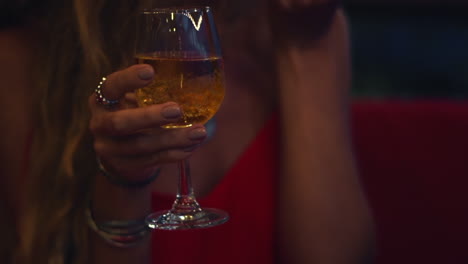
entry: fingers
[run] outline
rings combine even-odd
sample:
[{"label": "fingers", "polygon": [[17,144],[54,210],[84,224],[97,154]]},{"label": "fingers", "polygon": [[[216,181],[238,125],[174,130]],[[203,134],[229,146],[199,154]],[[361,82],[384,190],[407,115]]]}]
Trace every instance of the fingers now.
[{"label": "fingers", "polygon": [[92,116],[90,120],[89,127],[95,139],[94,147],[97,155],[109,166],[111,171],[131,178],[137,174],[145,174],[144,172],[153,169],[161,164],[181,160],[190,156],[193,150],[197,148],[206,136],[206,130],[201,124],[189,128],[177,129],[162,129],[163,125],[179,121],[182,116],[182,112],[179,106],[173,102],[138,108],[136,102],[134,90],[148,85],[154,79],[154,71],[151,66],[142,64],[133,66],[109,75],[101,88],[103,96],[109,100],[120,100],[118,108],[104,108],[96,102],[96,95],[90,96],[89,101]]},{"label": "fingers", "polygon": [[141,88],[147,85],[153,80],[154,76],[154,69],[150,65],[144,64],[137,64],[129,67],[123,70],[115,72],[109,75],[104,83],[102,88],[102,92],[105,97],[110,100],[116,100],[122,98],[126,93],[131,92],[138,88]]},{"label": "fingers", "polygon": [[181,118],[182,112],[179,106],[174,102],[167,103],[138,108],[130,108],[112,112],[106,111],[101,111],[94,114],[91,119],[90,124],[90,129],[93,134],[98,135],[106,134],[107,135],[118,136],[129,135],[145,129],[154,128],[177,121]]},{"label": "fingers", "polygon": [[146,174],[146,176],[149,176],[146,172],[162,165],[171,163],[189,158],[192,153],[177,149],[171,149],[166,151],[156,152],[152,155],[147,155],[140,157],[117,157],[110,161],[106,162],[106,164],[113,164],[111,165],[113,171],[117,172],[119,176],[130,178],[140,178],[142,174]]},{"label": "fingers", "polygon": [[97,155],[106,161],[110,167],[121,175],[131,175],[138,171],[143,171],[163,164],[182,160],[188,158],[192,153],[202,142],[206,137],[207,133],[205,129],[201,124],[190,128],[180,129],[162,129],[156,130],[151,133],[144,133],[126,138],[118,138],[114,139],[107,137],[99,137],[95,139],[94,147]]},{"label": "fingers", "polygon": [[193,127],[184,129],[159,129],[149,132],[125,138],[112,138],[104,137],[98,138],[95,142],[95,149],[97,154],[101,156],[110,156],[112,155],[120,157],[134,156],[134,157],[138,158],[145,155],[151,155],[158,151],[163,151],[171,149],[178,149],[189,153],[193,148],[201,143],[205,138],[207,133],[204,127],[199,125]]}]

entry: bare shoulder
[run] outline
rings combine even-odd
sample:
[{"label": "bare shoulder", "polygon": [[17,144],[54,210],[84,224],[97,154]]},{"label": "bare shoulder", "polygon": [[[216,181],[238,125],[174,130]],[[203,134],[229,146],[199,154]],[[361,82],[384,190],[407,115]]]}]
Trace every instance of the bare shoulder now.
[{"label": "bare shoulder", "polygon": [[8,29],[0,30],[0,67],[2,67],[2,70],[10,67],[5,67],[8,65],[13,67],[22,63],[25,61],[21,62],[18,61],[23,60],[31,54],[32,50],[32,45],[28,30],[23,28],[14,28]]},{"label": "bare shoulder", "polygon": [[0,56],[7,56],[17,51],[24,52],[28,50],[28,30],[24,28],[13,28],[7,29],[0,30]]},{"label": "bare shoulder", "polygon": [[26,31],[19,29],[0,30],[0,124],[2,127],[0,134],[0,185],[6,189],[0,188],[0,196],[4,193],[11,198],[15,196],[11,193],[14,189],[16,176],[21,172],[22,162],[28,130],[30,126],[30,110],[31,106],[30,101],[32,97],[27,94],[31,91],[32,83],[31,69],[32,63],[31,55],[34,50]]},{"label": "bare shoulder", "polygon": [[27,30],[20,28],[15,29],[9,29],[0,31],[0,79],[2,80],[2,84],[0,84],[0,92],[4,92],[4,89],[9,89],[18,87],[16,91],[20,92],[22,86],[26,86],[29,78],[25,78],[25,75],[29,75],[31,61],[30,60],[33,49]]}]

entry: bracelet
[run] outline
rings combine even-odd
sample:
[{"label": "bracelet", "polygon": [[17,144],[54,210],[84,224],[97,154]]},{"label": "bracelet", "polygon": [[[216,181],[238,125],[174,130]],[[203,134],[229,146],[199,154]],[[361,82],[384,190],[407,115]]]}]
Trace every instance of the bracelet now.
[{"label": "bracelet", "polygon": [[88,226],[105,241],[109,244],[115,247],[124,248],[128,248],[133,247],[137,245],[143,241],[146,236],[150,233],[151,229],[146,224],[144,219],[139,220],[121,221],[112,221],[100,223],[96,223],[92,213],[90,207],[88,207],[85,212]]},{"label": "bracelet", "polygon": [[99,157],[97,157],[97,162],[99,171],[106,177],[109,182],[115,185],[126,188],[131,189],[140,189],[145,187],[152,183],[159,175],[162,168],[158,168],[153,175],[143,180],[139,181],[130,181],[122,178],[110,173],[103,165]]}]

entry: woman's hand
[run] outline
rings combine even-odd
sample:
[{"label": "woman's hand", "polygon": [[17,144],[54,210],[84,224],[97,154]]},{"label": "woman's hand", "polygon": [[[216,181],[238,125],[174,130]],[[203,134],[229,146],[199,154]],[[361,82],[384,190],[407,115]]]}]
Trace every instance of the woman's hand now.
[{"label": "woman's hand", "polygon": [[98,103],[94,93],[89,99],[89,106],[91,110],[90,130],[94,136],[94,149],[106,169],[112,173],[131,180],[141,180],[150,176],[161,164],[186,159],[206,137],[206,129],[201,125],[195,125],[189,128],[173,129],[165,129],[160,126],[177,121],[182,115],[180,107],[173,102],[138,108],[135,99],[134,90],[145,86],[151,83],[154,77],[154,70],[150,65],[139,64],[110,74],[102,87],[102,94],[109,100],[119,99],[119,105],[109,109]]}]

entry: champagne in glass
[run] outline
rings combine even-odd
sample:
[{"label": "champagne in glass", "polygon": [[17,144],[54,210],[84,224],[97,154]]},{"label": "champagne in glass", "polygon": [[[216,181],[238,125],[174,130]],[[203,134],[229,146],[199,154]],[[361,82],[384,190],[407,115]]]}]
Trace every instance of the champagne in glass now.
[{"label": "champagne in glass", "polygon": [[[152,65],[155,71],[154,81],[146,87],[136,90],[137,101],[140,107],[172,101],[179,104],[183,113],[183,117],[175,123],[169,124],[163,127],[169,129],[176,129],[206,123],[216,112],[220,106],[224,96],[224,72],[219,41],[213,19],[212,10],[208,7],[196,7],[192,8],[172,8],[147,10],[141,13],[137,41],[137,49],[135,57],[137,63],[144,63]],[[201,208],[196,199],[191,185],[190,172],[188,160],[179,162],[179,176],[178,193],[171,209],[166,211],[156,212],[148,216],[146,220],[149,228],[169,230],[203,228],[215,226],[226,222],[229,218],[226,212],[211,208]]]},{"label": "champagne in glass", "polygon": [[224,95],[224,71],[222,58],[218,57],[200,58],[172,58],[160,53],[153,54],[144,54],[135,56],[137,63],[142,63],[151,65],[156,70],[154,80],[149,86],[136,90],[136,95],[139,106],[145,106],[173,101],[179,103],[183,113],[183,117],[177,122],[164,127],[169,128],[188,127],[194,124],[204,124],[214,116],[222,102]]}]

